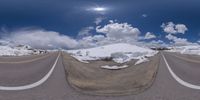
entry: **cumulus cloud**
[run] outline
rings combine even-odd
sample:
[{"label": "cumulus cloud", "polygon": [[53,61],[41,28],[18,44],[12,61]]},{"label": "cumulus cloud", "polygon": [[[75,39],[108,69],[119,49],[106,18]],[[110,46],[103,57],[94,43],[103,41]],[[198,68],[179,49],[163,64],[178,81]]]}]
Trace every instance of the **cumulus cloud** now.
[{"label": "cumulus cloud", "polygon": [[79,43],[79,47],[87,48],[88,47],[94,47],[98,45],[96,44],[105,40],[105,39],[104,35],[93,35],[95,36],[90,36],[84,37],[78,41]]},{"label": "cumulus cloud", "polygon": [[156,35],[153,33],[149,32],[148,31],[145,35],[144,39],[152,39],[156,38]]},{"label": "cumulus cloud", "polygon": [[166,38],[173,41],[174,43],[174,45],[181,46],[193,44],[186,39],[184,38],[179,38],[171,34],[167,34],[169,35],[166,35]]},{"label": "cumulus cloud", "polygon": [[169,23],[164,23],[160,26],[162,27],[164,32],[171,34],[175,34],[180,33],[184,34],[188,29],[186,26],[187,25],[181,24],[175,24],[172,22],[167,22]]},{"label": "cumulus cloud", "polygon": [[160,40],[155,41],[157,40],[152,40],[151,43],[160,44],[164,43],[164,41]]},{"label": "cumulus cloud", "polygon": [[149,16],[146,14],[142,14],[142,18],[143,17],[145,18]]},{"label": "cumulus cloud", "polygon": [[96,35],[92,36],[88,36],[83,38],[79,40],[78,39],[79,45],[78,47],[82,48],[95,47],[97,46],[110,44],[117,43],[122,43],[120,42],[127,43],[137,43],[135,42],[126,41],[119,39],[118,40],[109,38],[103,35]]},{"label": "cumulus cloud", "polygon": [[46,49],[64,48],[75,48],[78,44],[78,43],[75,39],[71,38],[68,36],[59,34],[58,32],[42,30],[43,29],[22,29],[24,30],[20,30],[11,32],[2,38],[5,40],[9,41],[13,41],[18,44],[22,44],[29,45],[35,48]]},{"label": "cumulus cloud", "polygon": [[183,24],[177,24],[175,27],[175,28],[177,31],[177,33],[183,33],[183,34],[189,29]]},{"label": "cumulus cloud", "polygon": [[[117,21],[115,20],[110,20],[108,24],[103,26],[104,27],[98,26],[96,28],[96,32],[100,34],[101,35],[92,35],[84,37],[79,40],[78,39],[79,45],[79,47],[83,47],[85,48],[89,47],[93,47],[101,45],[117,43],[121,43],[121,42],[125,43],[129,43],[143,46],[146,45],[152,45],[150,44],[156,45],[161,44],[161,40],[150,43],[143,42],[137,40],[152,39],[157,37],[152,33],[151,32],[147,32],[145,36],[140,36],[139,37],[140,33],[139,29],[134,27],[131,25],[127,23],[117,23]],[[163,40],[162,43],[163,45]]]},{"label": "cumulus cloud", "polygon": [[137,40],[138,38],[138,34],[139,36],[140,32],[138,28],[132,27],[133,26],[127,23],[119,23],[115,22],[112,20],[110,20],[110,23],[102,27],[101,26],[97,26],[96,29],[97,32],[105,34],[107,38],[118,40]]},{"label": "cumulus cloud", "polygon": [[[136,43],[138,39],[138,36],[140,33],[139,29],[134,27],[131,25],[127,23],[117,23],[116,20],[110,20],[108,24],[102,27],[97,25],[96,29],[92,26],[86,27],[80,30],[76,39],[74,39],[66,35],[63,35],[57,32],[53,31],[49,31],[42,29],[34,28],[25,28],[13,31],[9,31],[5,34],[7,35],[2,35],[3,39],[2,40],[10,41],[14,41],[17,44],[31,45],[34,48],[47,49],[54,49],[61,48],[70,49],[85,48],[115,43],[124,42],[132,43]],[[92,30],[93,31],[96,30],[97,34],[92,34]]]},{"label": "cumulus cloud", "polygon": [[102,17],[97,17],[94,22],[97,26],[98,25],[106,18]]},{"label": "cumulus cloud", "polygon": [[91,35],[90,31],[94,29],[94,27],[92,26],[88,26],[90,27],[86,27],[80,30],[78,34],[78,37],[83,37]]},{"label": "cumulus cloud", "polygon": [[164,23],[160,26],[163,28],[164,32],[168,33],[169,34],[165,36],[167,39],[172,41],[171,44],[179,46],[188,45],[194,44],[190,42],[185,38],[179,38],[176,36],[174,36],[180,33],[185,34],[185,32],[189,29],[185,26],[187,25],[181,24],[175,24],[172,22],[167,22],[169,23]]},{"label": "cumulus cloud", "polygon": [[[49,31],[41,29],[32,29],[28,28],[22,29],[15,31],[9,32],[11,31],[6,31],[8,34],[2,37],[5,40],[13,41],[18,44],[23,44],[32,46],[34,48],[48,49],[61,48],[72,49],[83,48],[94,47],[96,46],[109,44],[116,43],[121,43],[121,42],[134,44],[138,45],[142,45],[142,46],[150,44],[158,45],[159,44],[163,44],[163,41],[159,40],[160,41],[151,41],[150,43],[146,43],[145,41],[140,41],[140,36],[142,39],[141,40],[148,39],[152,39],[157,37],[153,34],[154,33],[148,32],[144,35],[146,36],[141,36],[140,35],[141,33],[139,29],[135,27],[134,28],[131,24],[125,23],[119,23],[115,20],[110,20],[109,23],[103,26],[98,26],[95,28],[92,26],[86,27],[80,30],[78,34],[78,38],[74,39],[66,35],[63,35],[57,32],[53,31]],[[168,36],[167,36],[170,40],[177,41],[181,39]],[[92,33],[95,29],[97,33],[98,34],[92,34]],[[181,26],[176,26],[179,27]]]},{"label": "cumulus cloud", "polygon": [[164,42],[165,41],[159,40],[153,40],[149,42],[144,44],[145,45],[151,48],[154,47],[167,47],[169,45]]}]

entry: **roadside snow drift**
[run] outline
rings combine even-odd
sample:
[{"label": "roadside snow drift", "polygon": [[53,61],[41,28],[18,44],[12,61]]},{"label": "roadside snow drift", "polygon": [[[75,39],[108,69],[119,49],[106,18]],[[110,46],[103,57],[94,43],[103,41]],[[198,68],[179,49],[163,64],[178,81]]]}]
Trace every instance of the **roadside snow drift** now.
[{"label": "roadside snow drift", "polygon": [[[158,53],[156,52],[158,51],[154,51],[150,49],[146,48],[139,47],[137,46],[124,43],[119,43],[115,44],[111,44],[109,45],[92,48],[87,49],[71,50],[66,51],[72,55],[70,56],[72,56],[81,62],[88,63],[90,63],[87,61],[98,60],[112,60],[117,63],[124,63],[132,60],[133,59],[138,59],[138,61],[134,64],[139,64],[143,62],[149,61],[148,58],[149,57],[153,56]],[[109,68],[111,69],[124,68],[128,66],[111,66],[105,65],[107,66],[102,66],[102,68]]]},{"label": "roadside snow drift", "polygon": [[167,51],[171,52],[178,52],[182,54],[187,54],[200,55],[200,45],[193,45],[191,46],[180,46],[174,47],[170,50]]},{"label": "roadside snow drift", "polygon": [[0,47],[0,56],[18,56],[29,55],[38,54],[45,53],[45,51],[43,50],[32,49],[30,46],[21,45],[16,47],[13,47],[6,45],[3,46],[2,44]]},{"label": "roadside snow drift", "polygon": [[117,65],[113,66],[106,65],[102,66],[101,67],[101,68],[108,69],[122,69],[128,67],[128,65],[116,66]]}]

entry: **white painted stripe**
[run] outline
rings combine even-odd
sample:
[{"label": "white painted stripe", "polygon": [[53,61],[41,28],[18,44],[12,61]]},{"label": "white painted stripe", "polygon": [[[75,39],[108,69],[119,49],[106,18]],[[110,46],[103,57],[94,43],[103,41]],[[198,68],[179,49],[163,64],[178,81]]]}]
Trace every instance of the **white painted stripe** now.
[{"label": "white painted stripe", "polygon": [[24,90],[33,88],[38,86],[42,84],[46,81],[47,81],[47,80],[51,75],[56,66],[57,63],[60,55],[60,54],[59,52],[58,56],[53,65],[49,72],[40,80],[34,83],[22,86],[11,87],[1,86],[0,85],[0,90]]},{"label": "white painted stripe", "polygon": [[163,54],[162,52],[162,57],[163,57],[167,67],[170,73],[175,80],[182,85],[189,88],[196,89],[200,89],[200,86],[196,85],[194,85],[190,83],[184,81],[175,74],[170,67],[164,55]]}]

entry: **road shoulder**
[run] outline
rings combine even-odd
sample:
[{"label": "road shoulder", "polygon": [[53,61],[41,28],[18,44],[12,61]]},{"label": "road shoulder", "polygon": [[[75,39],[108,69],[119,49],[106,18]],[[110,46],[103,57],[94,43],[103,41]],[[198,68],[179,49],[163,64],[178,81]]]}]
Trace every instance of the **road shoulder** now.
[{"label": "road shoulder", "polygon": [[72,87],[79,92],[94,95],[120,95],[137,94],[142,92],[150,87],[154,81],[155,78],[157,73],[160,57],[159,59],[160,54],[158,54],[150,59],[150,62],[142,63],[144,64],[134,65],[134,61],[126,62],[130,67],[123,69],[114,71],[100,68],[100,66],[104,65],[108,65],[117,64],[111,61],[95,61],[88,64],[82,63],[78,61],[72,57],[68,54],[64,53],[62,53],[63,59],[63,63],[65,67],[66,72],[67,80]]}]

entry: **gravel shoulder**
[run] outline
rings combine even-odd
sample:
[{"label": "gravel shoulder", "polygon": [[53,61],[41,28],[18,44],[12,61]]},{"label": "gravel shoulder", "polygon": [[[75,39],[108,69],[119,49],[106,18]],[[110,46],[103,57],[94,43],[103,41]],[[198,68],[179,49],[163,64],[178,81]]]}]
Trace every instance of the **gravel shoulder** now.
[{"label": "gravel shoulder", "polygon": [[114,70],[102,69],[101,66],[104,65],[121,65],[111,61],[93,61],[89,63],[82,63],[78,61],[66,53],[62,53],[64,67],[65,67],[66,76],[67,80],[71,87],[72,87],[76,90],[82,93],[94,95],[101,95],[112,96],[116,95],[116,96],[120,95],[137,94],[142,92],[149,88],[153,83],[156,76],[159,64],[160,58],[160,54],[158,54],[153,57],[149,58],[150,60],[151,61],[136,65],[133,64],[137,61],[133,60],[131,61],[124,64],[126,64],[130,66],[127,68],[122,69],[118,70]]}]

